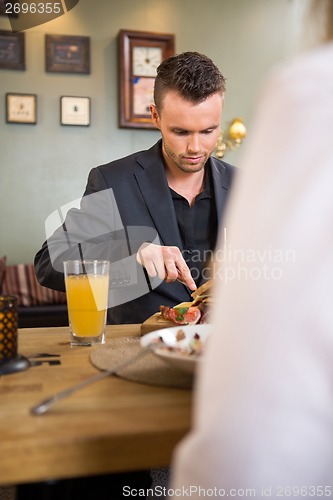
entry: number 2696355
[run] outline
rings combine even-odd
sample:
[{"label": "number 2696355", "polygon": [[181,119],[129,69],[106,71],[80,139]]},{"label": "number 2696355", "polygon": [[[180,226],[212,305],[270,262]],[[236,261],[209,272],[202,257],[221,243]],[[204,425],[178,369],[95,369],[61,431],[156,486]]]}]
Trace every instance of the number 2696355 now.
[{"label": "number 2696355", "polygon": [[45,2],[29,3],[25,2],[21,3],[15,2],[6,2],[5,5],[5,14],[18,14],[22,13],[25,14],[29,13],[30,14],[58,14],[62,12],[61,2]]}]

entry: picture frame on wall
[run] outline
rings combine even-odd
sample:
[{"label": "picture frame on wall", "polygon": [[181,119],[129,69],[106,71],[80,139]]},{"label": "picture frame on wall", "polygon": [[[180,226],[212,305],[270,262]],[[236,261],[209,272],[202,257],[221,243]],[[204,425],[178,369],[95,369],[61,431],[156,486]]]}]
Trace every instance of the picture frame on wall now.
[{"label": "picture frame on wall", "polygon": [[150,106],[153,101],[153,91],[157,68],[162,61],[175,54],[175,35],[150,32],[120,30],[118,35],[119,81],[119,127],[124,128],[141,128],[156,129],[151,119]]},{"label": "picture frame on wall", "polygon": [[6,12],[6,0],[0,0],[0,15],[3,16],[7,15]]},{"label": "picture frame on wall", "polygon": [[27,124],[37,124],[37,94],[6,93],[6,123]]},{"label": "picture frame on wall", "polygon": [[84,36],[50,35],[45,35],[45,68],[47,72],[75,73],[78,74],[90,74],[90,37]]},{"label": "picture frame on wall", "polygon": [[60,121],[61,125],[82,126],[90,126],[90,110],[91,106],[90,97],[62,96],[61,95],[60,101]]},{"label": "picture frame on wall", "polygon": [[7,30],[0,30],[0,69],[20,70],[25,71],[25,36],[24,32],[14,33],[11,31]]},{"label": "picture frame on wall", "polygon": [[15,13],[13,9],[14,8],[15,0],[0,0],[0,16],[17,17],[18,17],[18,13]]}]

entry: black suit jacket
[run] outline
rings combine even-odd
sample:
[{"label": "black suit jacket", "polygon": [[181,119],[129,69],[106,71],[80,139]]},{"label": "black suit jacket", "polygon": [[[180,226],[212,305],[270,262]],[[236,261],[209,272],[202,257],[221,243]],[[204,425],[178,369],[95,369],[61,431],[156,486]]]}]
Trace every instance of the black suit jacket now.
[{"label": "black suit jacket", "polygon": [[[95,168],[91,170],[80,210],[75,209],[68,212],[64,225],[44,244],[35,257],[35,270],[38,281],[44,286],[59,290],[64,290],[64,279],[62,271],[62,262],[68,258],[79,258],[77,242],[84,248],[84,257],[97,258],[102,257],[117,263],[111,272],[116,290],[110,292],[108,319],[109,323],[140,323],[159,310],[160,305],[174,305],[181,302],[190,300],[190,292],[185,286],[177,282],[170,284],[150,279],[147,284],[147,277],[141,267],[137,265],[134,254],[143,241],[152,241],[168,246],[178,246],[182,251],[182,245],[171,195],[166,178],[161,148],[161,140],[152,148]],[[211,168],[218,220],[220,227],[235,168],[230,165],[211,156],[205,167]],[[64,252],[64,234],[67,243],[70,238],[72,246]],[[93,216],[88,200],[94,200]],[[128,266],[132,268],[132,272],[127,273]]]}]

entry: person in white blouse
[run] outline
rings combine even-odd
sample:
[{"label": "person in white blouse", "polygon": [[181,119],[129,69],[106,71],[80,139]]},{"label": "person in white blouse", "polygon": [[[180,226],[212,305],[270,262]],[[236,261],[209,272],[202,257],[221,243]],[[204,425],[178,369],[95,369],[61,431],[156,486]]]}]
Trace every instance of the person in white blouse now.
[{"label": "person in white blouse", "polygon": [[197,380],[192,430],[176,449],[172,466],[171,495],[194,498],[227,496],[237,498],[333,498],[333,175],[333,0],[314,3],[318,13],[325,6],[326,36],[324,42],[272,72],[264,84],[252,133],[243,159],[242,174],[238,176],[226,217],[227,242],[220,240],[220,249],[224,248],[224,261],[216,266],[215,306],[213,310],[212,332]]}]

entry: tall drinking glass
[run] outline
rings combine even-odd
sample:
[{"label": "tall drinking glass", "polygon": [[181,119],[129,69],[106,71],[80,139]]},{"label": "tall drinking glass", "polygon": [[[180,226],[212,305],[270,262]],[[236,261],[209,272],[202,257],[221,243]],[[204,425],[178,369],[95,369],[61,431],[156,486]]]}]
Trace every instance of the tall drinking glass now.
[{"label": "tall drinking glass", "polygon": [[65,281],[69,321],[71,340],[71,345],[89,346],[90,345],[105,343],[105,329],[108,300],[109,280],[109,262],[102,260],[72,260],[64,262]]}]

